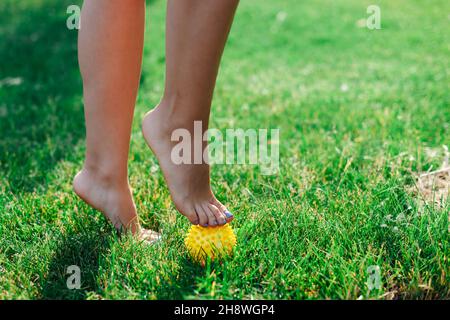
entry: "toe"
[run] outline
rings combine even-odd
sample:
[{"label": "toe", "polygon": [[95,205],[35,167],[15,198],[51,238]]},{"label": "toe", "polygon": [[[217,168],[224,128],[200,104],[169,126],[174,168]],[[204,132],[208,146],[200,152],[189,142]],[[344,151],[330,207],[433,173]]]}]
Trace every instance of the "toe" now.
[{"label": "toe", "polygon": [[226,216],[215,206],[212,204],[208,203],[207,205],[209,209],[214,215],[216,219],[216,220],[219,224],[220,225],[225,225],[227,222]]},{"label": "toe", "polygon": [[214,198],[213,202],[212,204],[218,208],[222,214],[226,217],[226,221],[229,222],[231,222],[234,218],[233,214],[220,202],[218,200]]},{"label": "toe", "polygon": [[214,213],[209,206],[207,202],[206,202],[202,204],[202,207],[205,213],[207,214],[209,222],[208,220],[209,227],[210,226],[214,227],[219,225],[219,220],[217,220],[215,215]]},{"label": "toe", "polygon": [[189,213],[183,213],[183,215],[187,217],[190,222],[194,225],[198,225],[200,223],[200,219],[194,207],[193,207],[186,211],[184,211]]},{"label": "toe", "polygon": [[204,227],[208,227],[209,226],[208,224],[209,220],[207,215],[204,211],[201,205],[196,205],[195,208],[195,210],[199,219],[199,224]]}]

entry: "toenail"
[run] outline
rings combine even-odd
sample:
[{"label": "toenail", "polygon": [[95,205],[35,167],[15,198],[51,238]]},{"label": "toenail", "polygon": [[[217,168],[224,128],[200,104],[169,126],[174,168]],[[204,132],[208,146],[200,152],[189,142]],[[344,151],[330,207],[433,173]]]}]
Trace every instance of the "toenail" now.
[{"label": "toenail", "polygon": [[218,223],[215,221],[213,221],[211,225],[213,226],[217,226]]},{"label": "toenail", "polygon": [[227,218],[232,218],[233,216],[233,214],[230,214],[232,213],[227,210],[223,213],[225,214]]},{"label": "toenail", "polygon": [[201,225],[204,227],[208,227],[208,224],[206,223]]}]

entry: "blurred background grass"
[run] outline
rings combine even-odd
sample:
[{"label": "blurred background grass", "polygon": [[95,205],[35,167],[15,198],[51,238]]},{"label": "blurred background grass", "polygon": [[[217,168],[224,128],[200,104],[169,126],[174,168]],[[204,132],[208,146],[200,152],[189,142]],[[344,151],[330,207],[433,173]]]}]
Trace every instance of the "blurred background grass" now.
[{"label": "blurred background grass", "polygon": [[[262,176],[256,166],[214,166],[212,179],[216,193],[238,215],[235,223],[239,245],[233,258],[219,265],[211,265],[203,269],[189,262],[182,241],[189,224],[174,209],[156,160],[146,147],[139,126],[143,114],[158,102],[163,89],[165,1],[148,1],[146,40],[141,85],[134,123],[130,161],[130,178],[139,211],[145,226],[163,231],[166,239],[161,246],[150,248],[125,240],[119,241],[101,215],[83,204],[71,190],[71,178],[82,165],[84,149],[84,126],[81,84],[76,57],[76,32],[66,29],[67,5],[82,1],[31,0],[24,2],[5,0],[0,3],[0,236],[0,298],[143,299],[169,298],[276,298],[291,299],[344,298],[449,298],[449,277],[448,206],[419,206],[413,194],[415,174],[439,168],[443,159],[442,145],[449,145],[449,2],[441,0],[419,1],[380,1],[382,30],[369,30],[360,22],[367,17],[366,8],[373,2],[356,0],[301,2],[294,0],[266,1],[242,0],[226,50],[215,96],[211,126],[218,128],[280,128],[281,173],[274,176]],[[82,270],[82,290],[68,290],[66,286],[66,267],[77,264]],[[372,265],[380,266],[382,287],[369,291],[367,268]]]}]

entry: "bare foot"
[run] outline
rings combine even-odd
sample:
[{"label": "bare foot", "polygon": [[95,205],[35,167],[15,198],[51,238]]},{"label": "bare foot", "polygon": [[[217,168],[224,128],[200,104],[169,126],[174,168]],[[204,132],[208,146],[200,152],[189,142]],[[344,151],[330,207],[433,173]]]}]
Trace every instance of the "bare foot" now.
[{"label": "bare foot", "polygon": [[75,176],[73,183],[74,190],[77,195],[90,206],[102,212],[105,217],[113,224],[115,228],[121,232],[130,232],[140,240],[153,243],[159,240],[160,236],[157,232],[141,228],[130,188],[128,183],[118,183],[109,177],[100,174],[94,170],[89,170],[85,168]]},{"label": "bare foot", "polygon": [[190,123],[184,124],[176,121],[166,113],[164,106],[161,104],[145,116],[142,125],[143,134],[149,146],[155,154],[158,160],[169,188],[172,199],[178,211],[188,218],[192,224],[199,224],[205,227],[223,225],[232,220],[233,216],[224,205],[219,202],[211,191],[209,173],[209,165],[205,163],[201,164],[176,164],[172,161],[171,156],[172,148],[178,143],[170,141],[173,130],[180,128],[190,129]]}]

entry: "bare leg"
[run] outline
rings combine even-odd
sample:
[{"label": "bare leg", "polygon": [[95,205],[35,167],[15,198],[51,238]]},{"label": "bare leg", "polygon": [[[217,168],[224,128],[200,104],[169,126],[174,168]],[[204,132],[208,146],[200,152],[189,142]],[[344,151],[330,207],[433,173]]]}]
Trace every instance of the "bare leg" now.
[{"label": "bare leg", "polygon": [[144,31],[145,9],[145,0],[126,1],[122,0],[86,0],[83,5],[81,28],[79,34],[79,63],[83,80],[87,141],[86,158],[83,168],[74,179],[74,188],[76,193],[91,206],[101,211],[113,224],[116,228],[128,230],[138,235],[147,234],[140,227],[128,180],[127,166],[131,129],[135,102],[140,78]]},{"label": "bare leg", "polygon": [[170,157],[171,151],[176,142],[170,142],[172,131],[181,127],[193,133],[194,121],[202,121],[203,131],[207,130],[212,98],[220,61],[228,34],[232,23],[238,0],[187,0],[183,1],[169,0],[168,5],[166,54],[167,54],[166,86],[164,96],[160,104],[151,112],[147,114],[143,122],[143,133],[149,145],[156,155],[158,159],[171,193],[172,198],[178,210],[189,219],[192,223],[207,226],[214,226],[231,221],[232,216],[227,210],[215,197],[210,189],[209,167],[206,163],[198,164],[174,164]]}]

